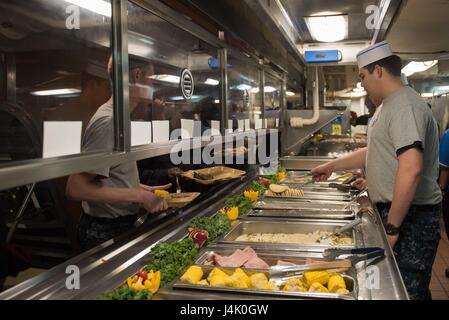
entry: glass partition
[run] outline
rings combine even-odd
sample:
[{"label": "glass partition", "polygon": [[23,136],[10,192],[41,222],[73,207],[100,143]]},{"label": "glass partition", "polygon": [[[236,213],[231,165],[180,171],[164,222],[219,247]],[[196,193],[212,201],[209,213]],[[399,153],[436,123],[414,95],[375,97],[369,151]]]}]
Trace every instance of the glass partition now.
[{"label": "glass partition", "polygon": [[182,119],[197,121],[201,123],[201,132],[211,128],[213,120],[219,121],[221,117],[219,94],[220,72],[217,57],[217,49],[200,40],[189,33],[172,25],[155,15],[132,3],[128,5],[128,45],[130,69],[130,105],[132,121],[169,121],[169,132],[181,128]]},{"label": "glass partition", "polygon": [[[0,33],[0,67],[2,79],[0,89],[0,163],[39,158],[43,157],[47,158],[80,153],[82,136],[91,118],[100,106],[110,100],[112,94],[107,69],[108,60],[110,56],[111,14],[110,1],[102,1],[102,7],[73,5],[74,1],[64,1],[50,0],[46,1],[29,0],[25,1],[0,1],[0,14],[2,25]],[[114,143],[99,145],[97,149],[112,150]]]},{"label": "glass partition", "polygon": [[265,118],[267,121],[267,128],[274,128],[279,126],[280,117],[281,113],[281,90],[282,84],[281,80],[275,77],[268,73],[265,73],[264,99],[265,111]]}]

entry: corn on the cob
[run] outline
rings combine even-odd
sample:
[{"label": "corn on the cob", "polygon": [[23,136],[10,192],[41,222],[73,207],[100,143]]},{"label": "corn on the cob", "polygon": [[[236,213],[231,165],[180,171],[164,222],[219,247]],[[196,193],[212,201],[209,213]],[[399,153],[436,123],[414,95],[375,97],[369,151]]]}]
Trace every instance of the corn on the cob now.
[{"label": "corn on the cob", "polygon": [[312,284],[309,289],[309,292],[316,292],[325,293],[329,293],[329,290],[320,283],[316,282]]},{"label": "corn on the cob", "polygon": [[321,285],[325,285],[328,283],[329,279],[329,273],[326,271],[308,271],[303,273],[304,281],[309,288],[313,283],[320,283]]},{"label": "corn on the cob", "polygon": [[300,279],[294,278],[296,279],[291,279],[287,281],[282,290],[284,291],[297,292],[307,292],[307,289],[304,284]]},{"label": "corn on the cob", "polygon": [[335,292],[338,294],[348,294],[350,293],[349,290],[345,289],[340,289]]},{"label": "corn on the cob", "polygon": [[340,289],[346,289],[346,284],[342,276],[338,274],[336,274],[331,276],[330,277],[328,283],[328,288],[330,292],[335,293]]},{"label": "corn on the cob", "polygon": [[209,284],[207,280],[205,279],[203,280],[202,280],[197,283],[197,285],[208,286],[209,286]]},{"label": "corn on the cob", "polygon": [[191,266],[184,274],[181,278],[181,281],[186,282],[191,284],[195,284],[199,282],[202,278],[203,274],[202,268],[198,266]]}]

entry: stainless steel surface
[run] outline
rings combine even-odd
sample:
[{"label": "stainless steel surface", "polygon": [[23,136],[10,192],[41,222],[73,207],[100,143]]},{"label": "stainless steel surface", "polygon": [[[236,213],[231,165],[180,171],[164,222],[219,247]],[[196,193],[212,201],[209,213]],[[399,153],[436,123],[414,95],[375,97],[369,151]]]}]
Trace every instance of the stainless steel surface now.
[{"label": "stainless steel surface", "polygon": [[[232,293],[252,295],[257,295],[274,296],[290,298],[311,299],[335,299],[352,300],[357,298],[357,293],[356,281],[351,277],[347,275],[343,275],[345,281],[348,289],[352,293],[347,295],[328,293],[304,292],[293,292],[278,290],[267,290],[248,288],[248,289],[217,286],[210,286],[196,285],[185,283],[180,280],[176,281],[173,285],[173,289],[182,289],[197,290],[201,292],[217,292]],[[270,274],[267,270],[245,269],[245,273],[250,276],[256,273],[262,273],[266,275],[266,277],[270,279]],[[204,273],[203,278],[207,277],[214,267],[203,266],[201,266]],[[219,267],[222,271],[229,275],[233,273],[236,268],[225,268]]]},{"label": "stainless steel surface", "polygon": [[285,210],[273,209],[268,209],[260,210],[256,209],[251,211],[247,216],[252,218],[257,217],[266,217],[289,218],[328,219],[351,219],[355,217],[355,212],[351,210],[345,210],[347,211],[339,210],[313,210],[303,209],[299,210],[289,209]]},{"label": "stainless steel surface", "polygon": [[320,242],[329,238],[335,235],[343,234],[344,233],[352,229],[356,226],[360,224],[361,224],[362,221],[361,218],[358,218],[353,221],[348,223],[337,230],[332,234],[328,236],[324,236],[319,239],[318,242]]},{"label": "stainless steel surface", "polygon": [[293,200],[282,200],[274,198],[266,198],[263,200],[257,202],[252,206],[257,209],[291,209],[295,210],[300,209],[322,211],[332,211],[336,210],[338,211],[355,210],[358,208],[358,204],[355,202],[343,202],[319,200],[307,200],[303,199]]},{"label": "stainless steel surface", "polygon": [[263,198],[265,199],[269,199],[290,200],[298,200],[302,201],[313,200],[318,200],[341,201],[350,201],[354,198],[353,197],[349,195],[339,194],[333,194],[317,192],[311,192],[306,189],[304,189],[304,194],[305,195],[296,197],[282,196],[273,196],[267,195]]},{"label": "stainless steel surface", "polygon": [[130,120],[129,91],[128,32],[127,12],[128,6],[128,1],[122,0],[112,1],[112,47],[113,51],[112,55],[113,61],[113,81],[112,81],[114,117],[114,151],[130,152],[131,147],[131,124]]},{"label": "stainless steel surface", "polygon": [[[84,172],[101,168],[108,166],[115,166],[121,163],[155,157],[172,153],[176,149],[189,150],[193,148],[195,138],[163,143],[155,143],[145,146],[134,148],[129,153],[121,152],[104,152],[84,154],[79,155],[45,159],[18,161],[13,163],[5,164],[0,166],[0,190],[4,190],[28,184],[35,182],[39,182],[69,175],[75,173]],[[221,143],[214,140],[213,137],[201,137],[201,146],[215,146]],[[248,136],[244,132],[228,134],[229,139],[243,140]],[[268,134],[273,130],[261,130],[260,134]],[[258,137],[259,133],[255,133]]]},{"label": "stainless steel surface", "polygon": [[294,220],[274,221],[268,218],[262,219],[248,219],[241,221],[218,242],[223,243],[232,244],[236,243],[261,248],[275,248],[279,250],[294,250],[299,251],[303,250],[320,252],[332,246],[345,247],[354,247],[362,245],[360,237],[355,228],[350,234],[354,243],[350,245],[332,245],[328,244],[311,242],[305,243],[274,243],[264,242],[242,241],[236,240],[239,236],[257,233],[268,233],[275,234],[279,233],[290,234],[305,234],[312,233],[316,231],[323,231],[332,232],[337,228],[345,225],[345,222],[328,220]]},{"label": "stainless steel surface", "polygon": [[[205,215],[210,214],[222,206],[225,197],[242,192],[251,179],[246,179],[245,182],[234,181],[222,193],[215,195],[206,203],[194,207],[189,211],[162,221],[153,226],[149,225],[144,231],[117,241],[110,241],[17,286],[0,294],[0,299],[93,299],[99,294],[114,289],[148,262],[148,254],[153,246],[160,241],[172,241],[180,239],[186,236],[186,229],[191,218],[197,215]],[[356,247],[380,247],[385,249],[385,258],[381,260],[372,260],[358,263],[355,268],[358,291],[357,299],[364,300],[381,300],[409,299],[399,272],[393,253],[388,245],[387,238],[378,214],[367,197],[358,197],[359,207],[372,210],[373,214],[367,215],[362,215],[363,223],[358,227]],[[242,299],[261,300],[268,298],[263,295],[251,295],[238,293],[212,292],[193,290],[174,290],[170,285],[159,290],[153,299],[177,299],[204,300],[211,299],[234,300]],[[273,245],[269,248],[255,247],[256,252],[266,254],[277,254],[284,259],[290,256],[300,256],[319,260],[323,253],[315,250],[309,251],[309,247],[297,245],[296,248],[287,248],[283,250]],[[71,265],[79,266],[82,286],[80,290],[68,290],[65,285],[67,276],[66,268]],[[203,251],[231,252],[238,248],[244,248],[245,244],[232,243],[209,246]],[[289,297],[270,296],[270,299],[284,299]],[[276,218],[283,220],[292,223],[291,219]],[[277,222],[272,220],[260,218],[266,221]],[[345,221],[339,221],[341,226]]]}]

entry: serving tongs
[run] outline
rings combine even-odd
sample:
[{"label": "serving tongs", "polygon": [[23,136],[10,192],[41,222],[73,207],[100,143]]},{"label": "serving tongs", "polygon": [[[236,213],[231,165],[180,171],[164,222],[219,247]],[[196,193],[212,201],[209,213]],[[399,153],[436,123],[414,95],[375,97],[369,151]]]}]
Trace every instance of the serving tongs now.
[{"label": "serving tongs", "polygon": [[[335,260],[333,261],[329,261],[313,264],[290,266],[274,266],[269,269],[270,277],[270,281],[272,281],[278,286],[283,286],[288,280],[301,277],[305,271],[309,271],[326,270],[330,272],[344,272],[348,270],[359,262],[376,258],[382,258],[386,255],[384,249],[377,247],[368,247],[370,248],[347,249],[342,249],[334,248],[326,249],[323,253],[323,257],[327,260]],[[335,259],[343,255],[347,256],[343,259]]]},{"label": "serving tongs", "polygon": [[351,261],[352,265],[354,265],[358,262],[376,258],[381,258],[385,257],[385,249],[378,247],[369,247],[367,248],[346,249],[332,248],[326,249],[322,254],[323,258],[332,260],[344,255],[346,256],[345,259]]},{"label": "serving tongs", "polygon": [[316,242],[319,243],[325,240],[334,236],[342,234],[347,231],[351,230],[356,226],[362,223],[362,219],[360,218],[358,218],[353,221],[343,226],[331,234],[329,235],[320,237]]}]

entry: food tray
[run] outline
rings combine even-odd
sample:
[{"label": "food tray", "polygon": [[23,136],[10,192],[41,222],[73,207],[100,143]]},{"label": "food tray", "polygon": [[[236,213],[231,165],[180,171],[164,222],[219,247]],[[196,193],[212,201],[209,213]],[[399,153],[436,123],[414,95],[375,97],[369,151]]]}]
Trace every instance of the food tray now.
[{"label": "food tray", "polygon": [[166,196],[165,197],[166,200],[169,208],[180,208],[184,207],[190,203],[197,198],[200,194],[199,192],[191,192],[189,193],[183,193],[175,194],[177,193],[170,194]]},{"label": "food tray", "polygon": [[[200,184],[206,185],[210,185],[221,181],[233,179],[244,176],[247,172],[239,170],[223,166],[218,166],[210,168],[195,170],[191,170],[186,172],[181,175],[188,179],[195,181]],[[193,175],[196,173],[210,175],[213,177],[207,180],[198,179]]]},{"label": "food tray", "polygon": [[[241,294],[254,295],[262,295],[276,297],[280,297],[304,299],[321,299],[344,300],[357,300],[357,285],[354,277],[352,277],[346,274],[342,274],[342,276],[350,293],[350,294],[323,293],[309,292],[293,292],[278,290],[271,290],[248,288],[249,289],[236,288],[221,286],[208,286],[185,283],[178,279],[173,285],[173,289],[178,289],[199,290],[207,292],[217,292]],[[264,273],[269,279],[269,273],[267,270],[249,269],[243,269],[248,276],[250,276],[256,273]],[[207,278],[209,274],[213,269],[215,267],[204,266],[200,266],[203,271],[203,278]],[[234,272],[236,268],[224,268],[218,268],[230,276]]]},{"label": "food tray", "polygon": [[248,215],[248,217],[265,217],[288,218],[298,218],[321,219],[351,219],[355,218],[355,212],[351,210],[319,210],[297,209],[286,209],[288,210],[280,209],[263,209],[265,210],[257,209],[253,209]]},{"label": "food tray", "polygon": [[300,221],[296,220],[289,220],[275,221],[268,218],[266,219],[250,219],[240,220],[237,225],[226,234],[219,242],[226,244],[235,244],[249,246],[256,248],[271,249],[305,251],[303,250],[317,251],[319,252],[331,247],[346,248],[355,248],[357,241],[357,237],[355,229],[348,233],[352,236],[353,244],[341,245],[310,242],[306,243],[276,243],[245,241],[235,241],[238,237],[245,234],[264,233],[303,234],[311,233],[317,231],[327,231],[332,232],[346,224],[348,222],[335,220],[304,220]]}]

